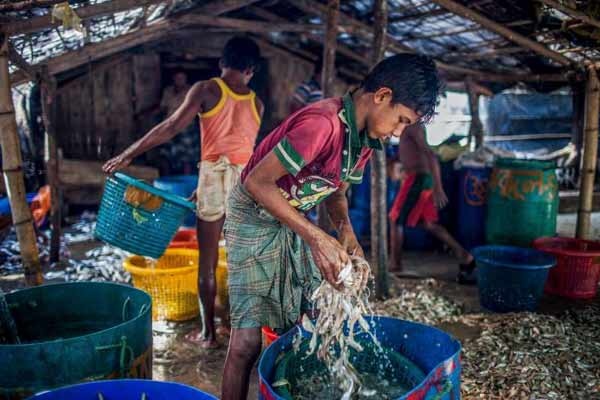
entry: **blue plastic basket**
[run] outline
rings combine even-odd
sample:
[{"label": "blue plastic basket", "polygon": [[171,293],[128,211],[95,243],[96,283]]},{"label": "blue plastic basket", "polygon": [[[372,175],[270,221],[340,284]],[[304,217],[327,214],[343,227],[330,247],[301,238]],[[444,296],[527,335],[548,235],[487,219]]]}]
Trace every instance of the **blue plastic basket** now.
[{"label": "blue plastic basket", "polygon": [[[154,258],[158,258],[162,255],[178,229],[187,213],[194,210],[194,204],[182,198],[159,189],[121,173],[117,173],[107,179],[101,203],[96,226],[95,235],[98,239],[135,254]],[[127,202],[125,198],[126,192],[131,187],[142,190],[160,198],[160,207],[148,209],[143,206],[135,206]]]},{"label": "blue plastic basket", "polygon": [[144,399],[151,400],[216,400],[217,398],[211,395],[189,386],[171,382],[164,382],[145,380],[126,379],[120,380],[99,381],[69,386],[54,390],[38,393],[27,400],[96,400],[100,399],[107,400],[140,400]]},{"label": "blue plastic basket", "polygon": [[[198,175],[175,175],[173,176],[166,176],[155,180],[153,184],[156,188],[169,192],[182,197],[187,198],[195,191],[198,185]],[[196,213],[188,212],[184,220],[183,225],[186,227],[196,227]]]},{"label": "blue plastic basket", "polygon": [[477,265],[480,303],[486,309],[497,312],[535,311],[542,295],[547,278],[549,269],[556,265],[556,259],[552,256],[536,250],[509,246],[488,245],[475,248],[473,252]]}]

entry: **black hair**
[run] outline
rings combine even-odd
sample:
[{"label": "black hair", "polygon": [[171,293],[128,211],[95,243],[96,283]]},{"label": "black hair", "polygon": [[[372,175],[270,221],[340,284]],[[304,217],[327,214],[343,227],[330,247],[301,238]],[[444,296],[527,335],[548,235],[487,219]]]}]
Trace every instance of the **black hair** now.
[{"label": "black hair", "polygon": [[400,103],[412,109],[420,115],[420,121],[427,123],[434,116],[435,108],[438,103],[438,97],[443,87],[434,62],[431,58],[423,55],[405,53],[401,53],[385,59],[378,63],[363,80],[362,87],[366,92],[374,92],[382,87],[386,87],[392,90],[392,103]]},{"label": "black hair", "polygon": [[231,68],[236,70],[243,71],[252,68],[256,70],[260,60],[260,50],[257,44],[250,38],[240,36],[236,36],[229,40],[225,45],[222,56],[222,65],[227,68]]}]

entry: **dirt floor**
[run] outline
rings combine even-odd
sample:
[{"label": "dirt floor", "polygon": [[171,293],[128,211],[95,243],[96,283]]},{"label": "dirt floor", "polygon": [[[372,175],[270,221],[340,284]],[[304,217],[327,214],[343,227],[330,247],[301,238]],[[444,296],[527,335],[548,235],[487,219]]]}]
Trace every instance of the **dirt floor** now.
[{"label": "dirt floor", "polygon": [[[202,350],[197,346],[187,343],[184,339],[185,334],[199,325],[198,320],[180,324],[164,322],[154,324],[154,359],[153,378],[157,380],[169,380],[191,385],[214,395],[219,395],[222,378],[222,371],[226,353],[227,337],[219,337],[219,342],[223,345],[217,350]],[[424,283],[429,278],[436,278],[435,291],[442,296],[460,305],[465,314],[484,312],[479,304],[477,287],[457,285],[454,281],[457,269],[456,260],[447,254],[432,252],[406,252],[404,256],[404,270],[401,276],[391,276],[391,292],[393,297],[405,289],[413,288]],[[482,329],[476,325],[469,325],[459,322],[443,322],[438,327],[452,334],[460,341],[477,339],[481,334]],[[578,307],[580,303],[585,305],[591,302],[571,302],[553,297],[545,296],[540,305],[538,313],[556,315],[569,308]],[[0,289],[8,291],[25,286],[21,274],[0,276]],[[74,244],[69,248],[72,257],[76,258],[99,244],[91,241]],[[574,228],[573,217],[562,217],[559,221],[559,231],[568,236]],[[257,399],[257,384],[258,380],[255,368],[252,375],[249,399]],[[598,296],[593,302],[600,304]],[[594,218],[598,222],[598,213]],[[599,222],[594,227],[600,227]]]}]

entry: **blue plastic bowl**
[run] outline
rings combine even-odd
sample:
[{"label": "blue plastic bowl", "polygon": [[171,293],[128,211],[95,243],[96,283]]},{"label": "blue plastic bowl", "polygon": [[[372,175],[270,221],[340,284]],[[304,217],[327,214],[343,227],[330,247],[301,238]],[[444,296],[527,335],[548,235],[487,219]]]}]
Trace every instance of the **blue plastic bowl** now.
[{"label": "blue plastic bowl", "polygon": [[189,386],[172,382],[164,382],[145,380],[123,379],[125,380],[117,380],[99,381],[74,385],[39,393],[29,398],[28,400],[98,400],[100,393],[104,400],[141,400],[144,393],[147,400],[215,400],[218,398]]},{"label": "blue plastic bowl", "polygon": [[549,269],[556,265],[555,257],[533,249],[508,246],[490,245],[474,248],[473,253],[477,264],[480,304],[486,309],[496,312],[507,312],[534,311],[537,307],[545,286]]}]

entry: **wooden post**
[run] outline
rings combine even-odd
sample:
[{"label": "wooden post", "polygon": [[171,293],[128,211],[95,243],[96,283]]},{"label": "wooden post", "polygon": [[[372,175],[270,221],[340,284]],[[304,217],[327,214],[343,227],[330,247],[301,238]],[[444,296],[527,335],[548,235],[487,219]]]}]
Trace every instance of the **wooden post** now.
[{"label": "wooden post", "polygon": [[472,80],[468,78],[466,81],[466,87],[468,96],[469,104],[469,108],[471,116],[471,121],[469,131],[469,145],[472,139],[475,139],[475,149],[480,148],[483,144],[483,126],[479,114],[479,93],[476,88],[476,86]]},{"label": "wooden post", "polygon": [[335,75],[335,57],[337,44],[339,4],[339,0],[328,0],[328,7],[326,19],[326,25],[325,40],[323,50],[322,86],[323,93],[324,97],[331,97],[333,94],[333,87]]},{"label": "wooden post", "polygon": [[[333,96],[335,75],[335,59],[337,43],[339,4],[339,0],[328,0],[327,9],[325,39],[323,49],[323,56],[322,79],[321,84],[324,98]],[[317,207],[318,219],[318,225],[327,232],[332,229],[325,206],[322,204]]]},{"label": "wooden post", "polygon": [[594,180],[596,172],[598,147],[598,136],[599,132],[598,128],[600,109],[600,85],[596,69],[591,66],[588,70],[588,78],[586,82],[585,112],[584,133],[583,161],[580,174],[581,178],[581,183],[576,233],[577,238],[587,239],[590,235],[592,204],[593,198]]},{"label": "wooden post", "polygon": [[42,104],[42,116],[45,128],[45,158],[47,182],[50,187],[51,199],[51,221],[50,263],[58,262],[60,257],[60,243],[62,218],[61,213],[61,204],[60,185],[58,173],[58,164],[59,160],[54,127],[55,118],[56,82],[55,78],[49,75],[46,70],[41,74],[44,78],[41,88]]},{"label": "wooden post", "polygon": [[8,37],[1,34],[0,61],[0,144],[2,152],[2,169],[11,207],[13,223],[16,229],[26,280],[29,285],[39,285],[43,282],[35,232],[33,225],[31,212],[26,201],[26,195],[22,167],[22,161],[20,145],[12,99],[8,65]]},{"label": "wooden post", "polygon": [[[375,294],[378,299],[387,297],[389,293],[388,272],[388,234],[387,211],[387,189],[386,156],[385,150],[375,151],[371,160],[371,242],[372,266],[374,270],[375,282]],[[375,34],[373,39],[372,62],[373,67],[383,58],[386,48],[387,18],[387,0],[376,0],[374,4],[374,24]]]}]

